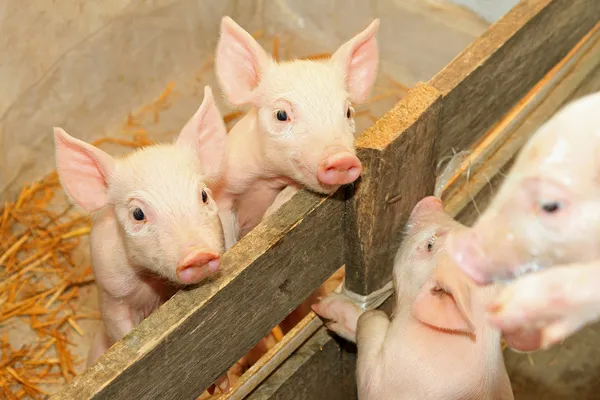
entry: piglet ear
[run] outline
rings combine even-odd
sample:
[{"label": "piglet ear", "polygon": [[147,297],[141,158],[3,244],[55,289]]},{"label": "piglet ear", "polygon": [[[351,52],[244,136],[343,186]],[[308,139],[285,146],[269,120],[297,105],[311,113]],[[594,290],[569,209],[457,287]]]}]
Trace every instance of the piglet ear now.
[{"label": "piglet ear", "polygon": [[177,145],[184,145],[193,148],[197,155],[202,167],[202,171],[207,180],[213,180],[218,178],[222,174],[225,158],[226,139],[227,131],[221,115],[215,103],[213,95],[210,86],[205,86],[204,91],[204,98],[202,103],[197,111],[187,123],[181,131],[177,140]]},{"label": "piglet ear", "polygon": [[238,106],[253,101],[253,90],[257,87],[271,60],[269,56],[254,38],[226,15],[222,20],[220,30],[220,36],[217,46],[215,61],[215,71],[221,87],[230,103]]},{"label": "piglet ear", "polygon": [[347,89],[350,95],[350,101],[354,103],[362,103],[367,100],[370,91],[375,81],[379,61],[377,40],[375,36],[378,30],[379,24],[379,19],[375,19],[368,27],[353,38],[341,46],[332,56],[332,61],[338,65],[343,71],[345,75]]},{"label": "piglet ear", "polygon": [[418,295],[413,305],[412,311],[412,315],[423,323],[444,331],[464,333],[471,334],[475,333],[474,327],[471,321],[471,314],[470,287],[462,277],[458,271],[446,270],[440,272],[430,281],[425,284]]},{"label": "piglet ear", "polygon": [[108,179],[114,173],[115,161],[112,157],[94,146],[72,137],[60,128],[54,128],[54,134],[58,175],[64,190],[74,203],[78,205],[88,212],[98,211],[108,203]]}]

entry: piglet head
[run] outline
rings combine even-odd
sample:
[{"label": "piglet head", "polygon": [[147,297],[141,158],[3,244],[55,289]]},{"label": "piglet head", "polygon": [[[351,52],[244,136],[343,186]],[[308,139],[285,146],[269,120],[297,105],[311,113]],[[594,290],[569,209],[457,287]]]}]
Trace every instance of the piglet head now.
[{"label": "piglet head", "polygon": [[476,334],[472,319],[471,294],[472,290],[468,277],[453,263],[444,250],[444,242],[449,232],[465,228],[449,216],[444,210],[441,202],[437,197],[430,196],[423,199],[414,207],[406,227],[406,235],[396,257],[394,265],[394,279],[400,306],[410,305],[411,315],[423,324],[443,332],[471,335]]},{"label": "piglet head", "polygon": [[579,226],[579,232],[570,219],[578,213],[572,206],[573,194],[563,185],[551,178],[531,178],[522,180],[513,185],[511,181],[499,192],[497,197],[472,228],[453,233],[447,243],[449,252],[459,266],[478,284],[488,284],[498,280],[506,280],[574,256],[572,246],[564,246],[567,240],[581,239],[580,245],[585,246],[589,239],[580,233],[586,226]]},{"label": "piglet head", "polygon": [[252,104],[257,114],[256,122],[267,167],[272,174],[286,176],[317,192],[330,193],[341,185],[353,182],[360,176],[362,166],[356,155],[354,144],[355,126],[353,105],[366,101],[376,78],[378,62],[378,50],[376,36],[380,20],[373,21],[366,29],[344,44],[327,61],[300,60],[276,63],[255,40],[229,17],[224,17],[221,24],[221,31],[215,61],[216,74],[227,98],[233,105]]},{"label": "piglet head", "polygon": [[[223,230],[217,212],[217,207],[207,183],[217,180],[222,172],[224,156],[226,129],[214,102],[210,88],[206,87],[203,103],[181,132],[175,143],[149,146],[138,150],[121,159],[115,159],[96,147],[69,136],[64,130],[55,127],[55,139],[58,171],[62,185],[71,200],[90,213],[99,211],[107,207],[112,208],[120,229],[126,256],[133,266],[159,275],[177,284],[192,284],[198,282],[217,270],[220,265],[220,257],[224,250]],[[92,251],[111,251],[111,249],[92,249]]]},{"label": "piglet head", "polygon": [[597,161],[598,139],[600,135],[600,122],[596,116],[600,106],[600,93],[578,99],[561,110],[539,129],[522,150],[501,188],[488,207],[471,228],[451,234],[447,243],[448,251],[460,267],[478,284],[486,284],[499,280],[508,280],[529,272],[559,264],[590,261],[600,257],[600,248],[596,245],[600,239],[600,177]]}]

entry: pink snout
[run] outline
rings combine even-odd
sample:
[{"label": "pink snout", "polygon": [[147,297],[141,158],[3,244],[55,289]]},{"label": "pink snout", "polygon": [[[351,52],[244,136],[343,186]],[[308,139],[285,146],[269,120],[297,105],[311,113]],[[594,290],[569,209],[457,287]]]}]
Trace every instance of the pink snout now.
[{"label": "pink snout", "polygon": [[354,182],[361,175],[362,166],[360,160],[353,154],[344,151],[333,154],[325,158],[319,167],[317,175],[318,180],[323,184],[328,185],[341,185]]},{"label": "pink snout", "polygon": [[193,284],[199,282],[218,270],[221,264],[220,255],[212,251],[203,249],[204,250],[195,250],[188,254],[179,265],[176,270],[177,276],[182,283],[187,284]]},{"label": "pink snout", "polygon": [[475,282],[480,285],[491,283],[492,275],[485,269],[488,268],[487,257],[486,257],[477,235],[469,229],[451,232],[446,242],[446,248],[450,256],[461,270]]}]

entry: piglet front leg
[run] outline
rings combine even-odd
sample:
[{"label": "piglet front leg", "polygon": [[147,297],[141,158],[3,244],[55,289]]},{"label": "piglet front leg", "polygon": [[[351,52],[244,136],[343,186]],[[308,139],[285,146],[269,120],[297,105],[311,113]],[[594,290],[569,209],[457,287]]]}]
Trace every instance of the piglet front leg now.
[{"label": "piglet front leg", "polygon": [[263,216],[263,220],[271,215],[280,208],[283,204],[291,199],[295,193],[299,191],[300,187],[293,185],[288,185],[279,193],[273,203],[268,208],[265,212]]},{"label": "piglet front leg", "polygon": [[130,332],[135,326],[128,304],[113,298],[106,294],[101,296],[101,308],[103,319],[94,338],[88,354],[87,363],[88,367],[95,363],[102,354],[117,341]]},{"label": "piglet front leg", "polygon": [[333,292],[318,303],[311,305],[313,311],[321,317],[327,320],[325,323],[326,327],[345,339],[350,341],[356,344],[356,333],[359,316],[364,312],[357,306],[346,296],[342,294]]},{"label": "piglet front leg", "polygon": [[370,398],[369,391],[372,386],[369,382],[377,381],[375,375],[381,362],[382,352],[388,332],[390,321],[386,313],[380,310],[370,310],[360,315],[357,325],[356,337],[358,349],[357,372],[357,385],[360,399],[365,399]]},{"label": "piglet front leg", "polygon": [[[524,341],[530,349],[537,340],[541,348],[545,349],[573,334],[589,323],[597,320],[600,316],[600,263],[565,265],[522,277],[504,289],[496,299],[488,307],[490,322],[503,331],[510,346],[510,340]],[[519,336],[518,332],[525,336]]]},{"label": "piglet front leg", "polygon": [[94,364],[97,360],[113,343],[108,334],[105,327],[103,322],[101,322],[96,333],[94,337],[89,351],[88,356],[86,363],[86,367],[89,367]]}]

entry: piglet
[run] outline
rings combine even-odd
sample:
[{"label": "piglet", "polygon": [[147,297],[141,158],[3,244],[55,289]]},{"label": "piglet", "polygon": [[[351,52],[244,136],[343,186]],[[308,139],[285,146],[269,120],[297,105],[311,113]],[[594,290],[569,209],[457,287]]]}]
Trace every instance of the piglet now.
[{"label": "piglet", "polygon": [[224,236],[216,203],[208,186],[220,178],[224,164],[226,129],[213,98],[211,90],[207,85],[204,91],[204,100],[196,113],[183,129],[174,143],[153,145],[137,150],[122,158],[114,158],[98,148],[72,137],[60,128],[55,128],[55,140],[58,174],[63,187],[70,200],[92,215],[93,220],[90,241],[91,261],[98,286],[103,324],[92,345],[88,359],[89,366],[115,342],[127,334],[182,286],[198,283],[219,269],[220,257],[224,250]]},{"label": "piglet", "polygon": [[[591,320],[590,314],[600,314],[600,306],[591,313],[589,304],[600,305],[595,290],[589,290],[590,283],[596,285],[598,273],[594,264],[600,261],[600,192],[598,149],[600,145],[600,92],[571,101],[540,127],[523,148],[498,193],[473,227],[451,235],[447,243],[449,253],[457,263],[473,280],[482,285],[501,280],[510,280],[521,275],[557,265],[561,266],[556,272],[549,270],[523,277],[507,287],[503,293],[490,307],[492,322],[503,329],[508,344],[516,350],[530,351],[556,343]],[[571,268],[567,264],[579,266]]]},{"label": "piglet", "polygon": [[444,250],[444,243],[450,232],[461,230],[465,227],[446,214],[438,198],[431,196],[423,199],[413,208],[406,229],[406,235],[394,261],[393,278],[395,293],[395,305],[391,320],[383,311],[375,310],[363,312],[348,299],[339,294],[328,297],[313,307],[316,313],[329,320],[327,325],[346,338],[358,344],[357,379],[359,399],[367,400],[404,399],[514,399],[503,359],[499,331],[484,323],[484,306],[493,294],[493,287],[478,287],[457,267]]},{"label": "piglet", "polygon": [[[360,175],[362,166],[356,155],[354,144],[355,128],[353,104],[365,102],[375,81],[378,64],[378,50],[376,36],[380,20],[374,20],[367,28],[345,43],[326,61],[301,60],[276,62],[247,31],[226,16],[222,20],[215,58],[215,73],[226,98],[234,106],[251,105],[251,109],[230,131],[227,138],[227,163],[226,174],[219,187],[214,188],[216,200],[222,212],[222,219],[225,229],[236,233],[235,240],[227,242],[228,247],[236,240],[244,236],[262,220],[274,212],[297,191],[304,187],[322,194],[332,193],[342,185],[354,182]],[[309,304],[325,292],[322,286],[280,325],[285,333],[310,311]],[[243,358],[238,364],[249,364]],[[255,349],[264,347],[260,342]]]},{"label": "piglet", "polygon": [[327,61],[297,60],[279,63],[273,60],[250,34],[227,16],[222,19],[215,59],[215,70],[220,85],[228,101],[235,106],[252,105],[251,109],[230,131],[227,138],[228,158],[226,174],[220,192],[215,192],[220,208],[236,210],[235,222],[228,225],[237,227],[241,238],[259,223],[280,192],[289,185],[297,191],[301,186],[323,194],[334,192],[341,185],[353,182],[360,176],[362,166],[356,155],[354,144],[355,126],[353,105],[366,101],[376,78],[378,62],[378,49],[375,35],[380,21],[375,19],[366,29],[344,44]]}]

